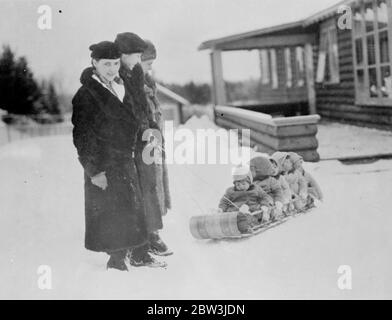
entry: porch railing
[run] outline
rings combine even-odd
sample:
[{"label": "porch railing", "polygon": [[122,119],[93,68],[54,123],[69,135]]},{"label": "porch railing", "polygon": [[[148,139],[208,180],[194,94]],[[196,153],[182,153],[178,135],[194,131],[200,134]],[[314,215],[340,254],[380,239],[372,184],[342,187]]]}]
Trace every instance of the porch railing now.
[{"label": "porch railing", "polygon": [[276,151],[292,151],[301,155],[305,161],[317,162],[321,159],[317,151],[318,145],[318,141],[316,137],[317,131],[317,125],[320,119],[319,115],[300,116],[279,118],[273,118],[269,115],[247,110],[224,106],[215,106],[215,117],[217,125],[229,129],[251,129],[250,138],[252,145],[257,145],[259,151],[271,154]]}]

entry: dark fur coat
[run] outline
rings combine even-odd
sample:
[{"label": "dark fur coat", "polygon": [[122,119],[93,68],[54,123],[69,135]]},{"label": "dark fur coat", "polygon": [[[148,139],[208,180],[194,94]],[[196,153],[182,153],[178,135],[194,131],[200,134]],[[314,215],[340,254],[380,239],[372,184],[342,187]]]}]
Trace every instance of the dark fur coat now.
[{"label": "dark fur coat", "polygon": [[138,136],[136,151],[136,164],[139,175],[144,201],[144,205],[146,214],[147,232],[154,232],[163,228],[162,216],[166,214],[169,207],[170,209],[170,197],[168,191],[168,184],[167,169],[165,164],[165,174],[163,166],[155,163],[151,164],[146,164],[142,158],[143,151],[148,142],[142,140],[142,135],[145,129],[155,129],[160,131],[160,127],[154,120],[153,115],[149,107],[147,97],[144,90],[144,74],[141,67],[138,63],[131,71],[122,67],[120,70],[120,75],[124,82],[125,88],[125,95],[124,102],[134,113],[142,129]]},{"label": "dark fur coat", "polygon": [[[133,156],[135,152],[137,139],[140,129],[138,121],[128,107],[119,100],[96,80],[92,78],[93,72],[91,67],[82,72],[81,80],[82,86],[72,100],[73,106],[72,122],[74,126],[73,131],[73,140],[81,163],[84,169],[85,213],[85,247],[90,250],[101,252],[108,252],[137,246],[147,242],[147,232],[144,208],[138,174]],[[91,183],[91,177],[105,170],[108,183],[107,189],[103,190]]]}]

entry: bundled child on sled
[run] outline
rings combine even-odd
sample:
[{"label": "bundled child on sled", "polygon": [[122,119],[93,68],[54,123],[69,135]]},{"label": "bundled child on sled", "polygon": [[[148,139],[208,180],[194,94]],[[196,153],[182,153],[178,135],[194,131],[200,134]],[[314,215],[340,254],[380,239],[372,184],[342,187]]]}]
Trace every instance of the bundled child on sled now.
[{"label": "bundled child on sled", "polygon": [[303,163],[303,158],[295,152],[275,152],[272,156],[278,164],[280,174],[287,182],[292,194],[292,202],[294,205],[295,209],[299,211],[308,209],[314,206],[314,199],[322,200],[323,196],[320,188],[318,184],[311,174],[305,171],[302,165]]},{"label": "bundled child on sled", "polygon": [[277,152],[270,157],[262,155],[256,156],[250,160],[249,167],[245,166],[236,167],[233,173],[233,186],[228,189],[220,202],[219,207],[221,212],[238,212],[237,222],[238,230],[242,233],[249,233],[255,227],[262,224],[278,220],[283,216],[287,216],[294,213],[304,211],[314,206],[313,202],[314,198],[322,200],[322,195],[320,187],[312,176],[303,169],[302,165],[303,161],[302,157],[295,153]]},{"label": "bundled child on sled", "polygon": [[232,212],[239,211],[238,218],[238,226],[240,231],[248,232],[251,227],[263,221],[269,220],[269,215],[274,200],[260,187],[253,183],[253,176],[248,166],[240,166],[234,169],[232,177],[233,177],[233,186],[227,189],[219,204],[219,209],[223,212]]}]

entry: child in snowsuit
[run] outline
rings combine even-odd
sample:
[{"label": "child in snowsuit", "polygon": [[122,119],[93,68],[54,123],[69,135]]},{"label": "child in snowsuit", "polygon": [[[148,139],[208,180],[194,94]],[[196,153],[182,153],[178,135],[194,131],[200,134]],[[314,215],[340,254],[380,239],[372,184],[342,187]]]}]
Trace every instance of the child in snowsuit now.
[{"label": "child in snowsuit", "polygon": [[284,205],[285,200],[282,189],[278,181],[273,177],[276,173],[276,169],[274,169],[273,164],[269,158],[264,156],[257,156],[251,159],[249,163],[253,179],[254,179],[254,184],[258,186],[266,192],[271,198],[275,206],[275,210],[272,211],[272,217],[274,221],[277,217],[281,215]]},{"label": "child in snowsuit", "polygon": [[295,153],[291,152],[289,154],[295,170],[299,172],[301,176],[303,176],[307,184],[308,191],[309,197],[308,195],[307,205],[311,207],[312,206],[313,206],[314,199],[312,198],[315,198],[321,201],[323,200],[323,195],[320,186],[310,173],[306,172],[303,167],[303,158],[299,155]]},{"label": "child in snowsuit", "polygon": [[253,212],[261,210],[262,206],[269,207],[272,203],[272,199],[260,188],[253,183],[253,179],[251,173],[247,167],[236,167],[233,173],[233,182],[234,186],[227,189],[225,194],[222,198],[220,202],[219,207],[224,212],[231,212],[238,211],[243,205],[247,205],[249,208],[249,212]]},{"label": "child in snowsuit", "polygon": [[273,177],[276,179],[282,190],[283,198],[283,202],[282,212],[286,214],[288,213],[290,209],[290,205],[292,198],[292,192],[288,183],[285,177],[282,173],[278,164],[271,156],[270,160],[275,171],[275,173]]},{"label": "child in snowsuit", "polygon": [[307,184],[305,179],[298,171],[294,169],[294,165],[289,153],[285,152],[275,152],[272,156],[278,164],[280,172],[283,174],[289,186],[292,193],[292,199],[296,209],[300,211],[305,208],[308,195]]},{"label": "child in snowsuit", "polygon": [[[243,233],[249,232],[251,227],[260,223],[269,212],[273,200],[260,188],[254,184],[252,176],[248,167],[236,167],[233,173],[233,182],[234,186],[227,189],[219,204],[219,209],[223,212],[232,212],[239,211],[237,222],[239,231]],[[250,214],[257,211],[263,212],[253,216]]]}]

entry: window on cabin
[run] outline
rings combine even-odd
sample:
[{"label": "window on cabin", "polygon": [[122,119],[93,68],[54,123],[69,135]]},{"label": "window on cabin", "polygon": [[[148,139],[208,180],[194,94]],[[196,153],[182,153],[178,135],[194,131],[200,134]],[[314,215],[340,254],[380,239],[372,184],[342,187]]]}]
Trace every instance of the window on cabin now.
[{"label": "window on cabin", "polygon": [[391,44],[391,24],[389,17],[392,13],[391,0],[374,0],[362,3],[353,9],[353,21],[354,25],[353,32],[353,49],[354,59],[357,103],[390,105],[392,97],[392,86],[391,67],[392,57],[390,48]]},{"label": "window on cabin", "polygon": [[264,49],[259,51],[260,61],[261,81],[262,84],[264,85],[268,85],[270,82],[270,67],[268,51]]},{"label": "window on cabin", "polygon": [[291,88],[293,84],[292,63],[291,65],[291,52],[290,48],[285,48],[284,51],[285,64],[286,76],[286,86],[289,88]]},{"label": "window on cabin", "polygon": [[332,84],[336,84],[340,82],[339,67],[339,56],[338,47],[337,30],[334,21],[328,22],[321,25],[320,35],[319,52],[317,71],[316,82],[321,83]]}]

